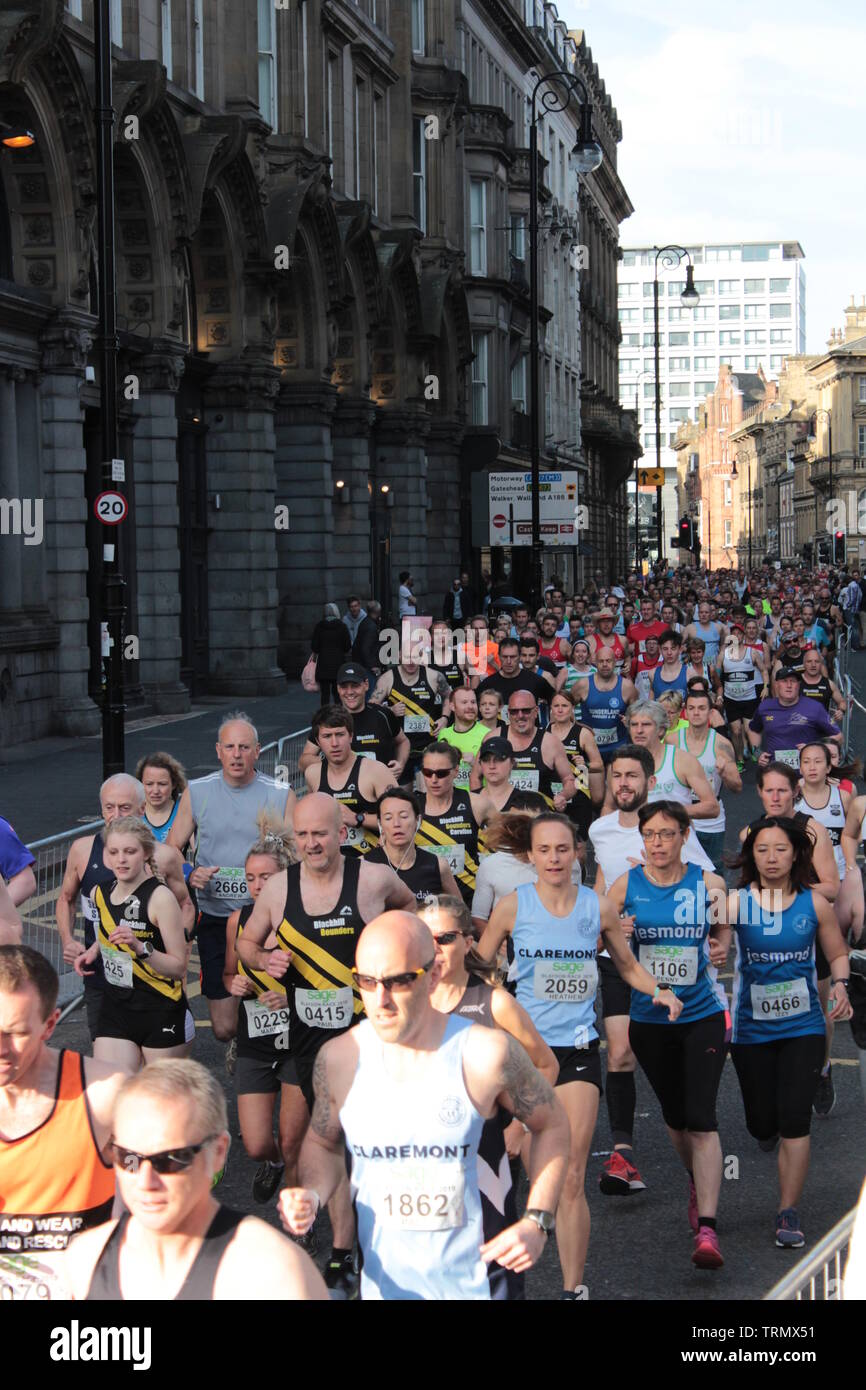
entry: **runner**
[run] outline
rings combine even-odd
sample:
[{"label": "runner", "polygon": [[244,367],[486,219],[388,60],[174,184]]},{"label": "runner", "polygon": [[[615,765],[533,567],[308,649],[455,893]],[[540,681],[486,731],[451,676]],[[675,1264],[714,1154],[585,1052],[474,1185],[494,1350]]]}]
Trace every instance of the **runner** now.
[{"label": "runner", "polygon": [[680,634],[669,628],[662,633],[659,644],[661,663],[653,670],[651,684],[653,698],[657,699],[663,694],[669,691],[678,691],[684,699],[687,689],[687,673],[681,657],[682,641]]},{"label": "runner", "polygon": [[[94,944],[98,912],[92,897],[96,886],[106,889],[113,883],[115,875],[104,859],[104,831],[76,839],[70,847],[63,878],[55,906],[56,920],[66,964],[74,965],[78,956]],[[99,794],[101,814],[106,827],[119,818],[144,817],[146,802],[143,784],[126,774],[117,774],[103,783]],[[195,921],[195,911],[186,884],[181,853],[170,844],[157,844],[154,857],[157,872],[174,894],[180,907],[182,924],[187,938],[191,935]],[[101,956],[98,956],[93,974],[84,976],[84,999],[89,1031],[92,1037],[101,1012],[104,975]],[[78,906],[85,923],[83,944],[73,933]]]},{"label": "runner", "polygon": [[131,1071],[159,1058],[186,1056],[196,1030],[183,989],[188,957],[180,910],[173,893],[156,877],[155,840],[143,821],[130,817],[113,821],[104,835],[104,858],[114,877],[110,886],[95,886],[92,897],[98,914],[95,943],[76,957],[74,968],[81,977],[91,972],[97,956],[101,956],[104,980],[100,1012],[93,1034],[94,1057]]},{"label": "runner", "polygon": [[181,796],[187,785],[187,779],[182,765],[167,753],[155,752],[140,759],[135,769],[135,778],[140,781],[144,789],[146,802],[143,819],[156,840],[162,843],[166,841],[178,811]]},{"label": "runner", "polygon": [[[308,1111],[313,1106],[312,1076],[318,1050],[325,1041],[357,1023],[364,1006],[358,992],[352,989],[351,967],[356,942],[364,924],[388,907],[415,908],[415,896],[387,866],[369,863],[367,857],[341,855],[345,829],[336,802],[322,793],[312,792],[297,803],[292,817],[296,849],[302,860],[267,880],[236,947],[244,968],[284,982],[290,1009],[290,1051]],[[334,1243],[325,1276],[329,1288],[349,1298],[358,1296],[352,1251],[354,1225],[347,1182],[343,1183],[328,1206]],[[295,1145],[302,1140],[309,1116],[295,1116],[296,1126],[289,1137]],[[270,950],[264,945],[273,931],[278,945]]]},{"label": "runner", "polygon": [[810,648],[803,653],[803,674],[800,687],[802,697],[818,699],[829,715],[831,702],[833,706],[833,718],[837,724],[841,724],[845,714],[845,700],[837,686],[826,674],[820,652],[815,648]]},{"label": "runner", "polygon": [[[518,1042],[506,1033],[436,1012],[429,999],[440,972],[431,930],[414,916],[390,913],[368,926],[358,943],[355,979],[371,1014],[364,1024],[322,1049],[316,1065],[314,1118],[301,1154],[301,1188],[284,1190],[279,1203],[286,1228],[298,1236],[310,1228],[321,1201],[326,1201],[344,1178],[346,1148],[352,1156],[352,1191],[358,1213],[363,1299],[488,1300],[491,1295],[485,1264],[495,1261],[519,1275],[538,1261],[551,1230],[564,1177],[568,1142],[567,1120],[548,1081],[539,1074]],[[493,1118],[500,1105],[512,1112],[531,1133],[528,1209],[522,1219],[484,1244],[478,1154],[484,1120]]]},{"label": "runner", "polygon": [[501,716],[502,708],[502,696],[498,690],[488,689],[480,694],[476,692],[479,715],[479,720],[492,735],[507,733],[507,726]]},{"label": "runner", "polygon": [[[262,812],[259,838],[245,857],[245,877],[251,902],[227,918],[224,984],[229,993],[240,1000],[235,1081],[241,1137],[247,1154],[259,1163],[251,1188],[254,1201],[270,1201],[284,1175],[289,1186],[296,1182],[300,1138],[307,1119],[306,1105],[299,1087],[294,1061],[289,1052],[289,1014],[285,986],[268,974],[245,966],[238,957],[237,944],[267,881],[292,863],[292,838],[285,828],[272,824]],[[279,1145],[274,1138],[273,1124],[277,1096],[279,1100]],[[273,933],[264,944],[272,950],[277,944]]]},{"label": "runner", "polygon": [[670,1139],[689,1176],[689,1220],[694,1236],[693,1262],[698,1268],[715,1269],[724,1264],[716,1232],[716,1215],[722,1176],[722,1157],[716,1114],[716,1099],[726,1056],[727,1003],[716,980],[715,963],[726,959],[728,943],[724,878],[684,863],[682,853],[690,827],[686,808],[676,801],[657,801],[639,808],[638,819],[648,861],[616,880],[607,895],[614,910],[634,918],[630,944],[635,956],[663,988],[674,988],[683,1007],[674,1027],[669,1027],[644,996],[631,993],[629,1042],[659,1101]]},{"label": "runner", "polygon": [[119,1192],[127,1211],[120,1219],[77,1238],[65,1260],[64,1275],[69,1297],[79,1301],[146,1301],[325,1300],[329,1295],[310,1257],[261,1220],[221,1207],[210,1193],[214,1177],[225,1165],[230,1139],[225,1098],[217,1081],[197,1062],[173,1060],[151,1064],[121,1087],[114,1106],[112,1151]]},{"label": "runner", "polygon": [[[820,943],[833,975],[829,1016],[835,1023],[852,1017],[847,993],[848,957],[831,906],[814,887],[810,838],[802,826],[786,816],[770,816],[750,828],[740,858],[740,890],[731,896],[729,917],[737,940],[732,1010],[733,1026],[731,1053],[742,1093],[748,1130],[768,1152],[780,1141],[778,1162],[780,1189],[775,1240],[780,1248],[801,1248],[805,1242],[797,1209],[808,1170],[811,1112],[825,1047],[825,1017],[818,994],[815,961],[816,938]],[[773,907],[766,911],[766,895],[770,894]]]},{"label": "runner", "polygon": [[13,906],[18,907],[36,892],[37,885],[33,867],[36,861],[34,855],[19,838],[8,821],[0,817],[0,885],[5,886]]},{"label": "runner", "polygon": [[437,739],[450,743],[458,749],[461,759],[455,786],[462,790],[468,790],[471,767],[483,740],[492,730],[478,719],[478,703],[475,691],[468,688],[462,688],[452,693],[453,723],[442,728]]},{"label": "runner", "polygon": [[731,633],[723,650],[716,659],[715,668],[722,678],[725,715],[730,728],[738,767],[742,771],[746,726],[758,710],[765,677],[763,656],[746,644],[744,625],[735,620],[731,626]]},{"label": "runner", "polygon": [[[550,704],[551,722],[548,731],[559,739],[568,756],[575,777],[576,793],[568,804],[567,813],[574,823],[582,841],[586,841],[588,828],[596,808],[600,807],[604,796],[604,767],[591,728],[576,717],[574,697],[564,689],[552,697]],[[560,790],[560,783],[553,782],[553,792]]]},{"label": "runner", "polygon": [[782,667],[775,678],[775,697],[761,701],[747,728],[748,738],[753,749],[762,749],[758,758],[759,766],[765,767],[774,761],[781,761],[799,770],[799,750],[805,743],[817,741],[826,736],[841,741],[841,730],[829,720],[826,712],[818,701],[804,697],[800,689],[801,675],[791,667]]},{"label": "runner", "polygon": [[396,785],[396,779],[385,764],[352,753],[353,719],[341,706],[327,705],[314,714],[311,726],[311,739],[321,750],[325,761],[308,766],[305,777],[308,792],[322,792],[333,797],[340,806],[342,820],[347,830],[344,846],[346,852],[364,856],[378,845],[376,806],[379,798],[386,789]]},{"label": "runner", "polygon": [[515,638],[507,638],[499,645],[500,671],[477,683],[477,694],[479,702],[487,691],[494,690],[498,692],[506,706],[512,692],[519,691],[528,691],[538,700],[548,700],[555,685],[555,678],[545,673],[540,674],[522,669],[520,661],[520,642]]},{"label": "runner", "polygon": [[709,726],[711,705],[708,693],[699,687],[693,687],[688,692],[685,705],[687,727],[678,732],[676,746],[695,757],[702,767],[720,808],[718,817],[697,821],[694,828],[701,844],[718,872],[723,872],[723,858],[726,824],[725,808],[721,796],[721,786],[736,794],[742,792],[742,780],[736,763],[732,743]]},{"label": "runner", "polygon": [[[606,1102],[614,1152],[605,1161],[599,1181],[601,1191],[607,1195],[628,1195],[646,1187],[633,1161],[633,1139],[636,1099],[634,1076],[637,1061],[629,1043],[630,989],[606,951],[601,951],[598,960],[607,1051]],[[627,744],[612,756],[609,773],[610,790],[615,810],[592,823],[589,834],[598,868],[593,889],[603,899],[611,885],[641,863],[644,852],[638,815],[655,783],[653,757],[647,748]],[[710,872],[714,868],[692,828],[683,848],[683,860]]]},{"label": "runner", "polygon": [[446,723],[450,713],[451,686],[443,675],[430,665],[421,667],[415,662],[403,660],[394,669],[384,672],[377,682],[371,698],[372,704],[382,706],[387,703],[393,716],[402,720],[402,729],[409,742],[410,754],[400,777],[401,782],[411,784],[414,780],[424,748]]},{"label": "runner", "polygon": [[377,804],[379,847],[371,852],[370,862],[389,865],[420,904],[431,896],[442,893],[460,896],[447,856],[416,847],[415,838],[422,824],[422,803],[417,794],[405,788],[395,787],[383,793]]},{"label": "runner", "polygon": [[[399,779],[405,767],[410,751],[409,742],[395,718],[382,707],[367,703],[368,679],[366,669],[354,663],[347,663],[340,667],[336,677],[337,694],[342,707],[353,719],[352,750],[358,755],[381,762]],[[302,773],[322,760],[321,751],[312,739],[308,739],[300,756],[298,770]]]},{"label": "runner", "polygon": [[564,1300],[576,1300],[581,1284],[589,1237],[590,1218],[584,1191],[585,1167],[595,1125],[602,1083],[594,1005],[597,986],[596,946],[600,932],[624,978],[678,1016],[681,1006],[668,989],[661,995],[652,977],[634,960],[625,943],[618,918],[607,902],[601,902],[591,890],[573,887],[571,877],[576,849],[573,825],[564,816],[547,812],[532,820],[529,856],[538,874],[538,884],[524,884],[497,905],[477,948],[480,958],[492,962],[506,937],[512,937],[517,978],[517,999],[523,1004],[544,1041],[552,1047],[560,1067],[556,1088],[568,1116],[571,1140],[567,1174],[560,1203],[557,1245],[562,1272]]},{"label": "runner", "polygon": [[[488,803],[483,813],[486,819],[514,808],[519,791],[515,786],[511,776],[514,766],[514,751],[507,737],[495,736],[484,740],[470,775],[470,787],[473,794],[479,793],[483,789]],[[479,836],[479,844],[486,843],[486,829]]]},{"label": "runner", "polygon": [[[558,1064],[552,1051],[541,1038],[525,1009],[504,989],[498,986],[495,973],[487,969],[474,948],[469,910],[459,897],[438,895],[419,909],[419,915],[432,932],[441,974],[431,993],[432,1006],[441,1013],[463,1017],[478,1025],[503,1029],[519,1042],[540,1074],[553,1086],[558,1076]],[[520,1168],[519,1159],[526,1135],[523,1124],[502,1106],[485,1124],[479,1146],[479,1170],[486,1163],[485,1181],[480,1184],[484,1234],[489,1239],[517,1222],[516,1191]],[[506,1280],[508,1299],[525,1300],[524,1275],[510,1273],[497,1264],[487,1266],[492,1298],[498,1298],[497,1280]],[[502,1162],[508,1156],[510,1168]]]},{"label": "runner", "polygon": [[[110,1136],[113,1101],[124,1075],[118,1066],[47,1046],[59,1022],[58,975],[47,959],[28,946],[5,945],[0,947],[0,1189],[3,1198],[0,1231],[0,1299],[53,1299],[63,1295],[57,1278],[61,1253],[75,1233],[109,1220],[114,1196],[114,1176],[105,1155]],[[44,1220],[50,1235],[35,1230],[37,1220]]]},{"label": "runner", "polygon": [[[458,658],[458,654],[449,622],[445,619],[437,619],[432,622],[430,633],[431,643],[431,667],[445,677],[452,691],[466,687],[467,675]],[[455,622],[458,626],[463,620],[455,615]]]},{"label": "runner", "polygon": [[420,768],[425,787],[422,817],[414,842],[422,849],[446,858],[464,902],[471,903],[479,860],[479,828],[496,808],[486,793],[475,793],[454,788],[460,764],[458,751],[450,743],[430,743],[424,751]]},{"label": "runner", "polygon": [[[700,763],[691,753],[663,741],[667,731],[667,718],[663,707],[655,701],[639,701],[630,708],[626,721],[632,743],[647,747],[654,760],[654,784],[649,793],[649,800],[678,800],[686,806],[688,815],[696,821],[715,818],[720,814],[720,807]],[[606,811],[612,810],[612,799],[609,786],[604,805]]]},{"label": "runner", "polygon": [[705,643],[706,660],[711,664],[715,663],[717,656],[727,637],[727,631],[723,624],[713,620],[710,602],[702,599],[698,604],[696,618],[685,627],[684,636],[686,643],[693,637],[700,637]]},{"label": "runner", "polygon": [[624,666],[629,658],[629,642],[627,638],[622,638],[614,631],[615,617],[614,613],[608,609],[601,609],[597,615],[595,633],[588,638],[589,652],[592,660],[597,666],[597,657],[600,649],[609,649],[614,655],[616,674],[621,674]]},{"label": "runner", "polygon": [[652,689],[654,676],[662,661],[659,645],[659,640],[655,635],[649,634],[645,640],[643,650],[637,653],[632,659],[630,672],[639,699],[648,699],[652,697]]},{"label": "runner", "polygon": [[794,813],[801,811],[826,828],[832,845],[840,880],[845,877],[846,865],[845,853],[841,845],[841,838],[851,800],[850,794],[841,790],[830,778],[832,766],[829,749],[825,743],[809,743],[800,747],[800,789],[794,803]]},{"label": "runner", "polygon": [[603,649],[598,655],[596,675],[589,677],[584,687],[577,686],[575,696],[581,700],[581,718],[591,729],[604,764],[609,763],[616,751],[629,740],[623,719],[627,709],[637,698],[637,692],[631,680],[617,674],[613,655]]},{"label": "runner", "polygon": [[183,794],[167,843],[180,851],[196,833],[195,867],[188,880],[196,891],[199,910],[195,930],[201,969],[201,992],[206,999],[215,1039],[229,1043],[225,1062],[230,1071],[234,1064],[237,1017],[237,999],[227,994],[223,982],[227,917],[238,907],[244,905],[249,898],[243,874],[243,862],[251,842],[256,838],[258,815],[263,811],[288,824],[296,798],[294,792],[279,786],[275,780],[255,771],[260,748],[257,730],[244,714],[237,712],[224,717],[219,726],[216,750],[220,770],[191,782]]},{"label": "runner", "polygon": [[[485,831],[485,844],[490,852],[480,862],[471,909],[473,929],[478,938],[482,935],[497,903],[522,884],[537,882],[538,873],[528,857],[531,840],[531,820],[549,809],[542,796],[531,792],[514,791],[508,810],[493,819]],[[576,857],[572,872],[572,882],[578,888],[584,880],[580,860]],[[513,965],[513,946],[510,936],[506,943],[509,968]],[[508,986],[513,994],[510,968]]]},{"label": "runner", "polygon": [[634,659],[645,652],[647,637],[653,637],[658,639],[665,630],[665,625],[659,620],[657,605],[650,595],[644,595],[640,601],[640,618],[628,628],[627,635],[631,655]]},{"label": "runner", "polygon": [[[527,691],[517,691],[509,697],[509,742],[513,751],[512,784],[520,789],[540,792],[550,806],[562,811],[575,793],[576,787],[571,765],[565,750],[559,740],[549,732],[541,733],[538,724],[538,706],[533,696]],[[554,791],[554,778],[563,785],[560,791]],[[484,751],[486,739],[478,756]]]}]

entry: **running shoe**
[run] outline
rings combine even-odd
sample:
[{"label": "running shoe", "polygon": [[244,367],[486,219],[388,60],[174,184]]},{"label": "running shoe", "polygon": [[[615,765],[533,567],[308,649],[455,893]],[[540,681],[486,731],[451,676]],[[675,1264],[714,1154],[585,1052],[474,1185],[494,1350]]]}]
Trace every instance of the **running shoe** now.
[{"label": "running shoe", "polygon": [[797,1210],[793,1208],[781,1210],[777,1217],[777,1225],[775,1243],[778,1248],[797,1249],[805,1246],[805,1236],[800,1228]]},{"label": "running shoe", "polygon": [[569,1290],[563,1290],[558,1301],[581,1301],[577,1292]]},{"label": "running shoe", "polygon": [[606,1195],[629,1195],[633,1192],[643,1190],[646,1186],[634,1164],[627,1159],[622,1151],[614,1150],[606,1160],[599,1181],[600,1191]]},{"label": "running shoe", "polygon": [[697,1195],[695,1185],[691,1175],[689,1181],[688,1217],[690,1226],[697,1237],[699,1230],[699,1219]]},{"label": "running shoe", "polygon": [[336,1260],[330,1259],[323,1272],[325,1283],[330,1292],[331,1299],[339,1301],[352,1301],[359,1298],[359,1279],[355,1266],[354,1258],[351,1254]]},{"label": "running shoe", "polygon": [[721,1267],[724,1263],[716,1231],[712,1228],[707,1226],[700,1226],[695,1236],[692,1260],[696,1267],[704,1269],[716,1269]]},{"label": "running shoe", "polygon": [[226,1048],[225,1055],[225,1070],[229,1076],[234,1076],[237,1057],[237,1040],[235,1036],[229,1042]]},{"label": "running shoe", "polygon": [[826,1072],[822,1072],[820,1076],[813,1101],[813,1109],[815,1114],[820,1117],[827,1117],[832,1111],[836,1102],[835,1088],[832,1078],[832,1068],[828,1065]]},{"label": "running shoe", "polygon": [[317,1254],[319,1246],[318,1239],[316,1233],[316,1225],[314,1221],[314,1224],[307,1233],[301,1236],[289,1235],[289,1238],[302,1249],[312,1258]]},{"label": "running shoe", "polygon": [[259,1203],[264,1203],[269,1201],[277,1190],[283,1175],[284,1169],[284,1164],[274,1164],[268,1161],[264,1161],[257,1170],[252,1184],[252,1194],[255,1201]]}]

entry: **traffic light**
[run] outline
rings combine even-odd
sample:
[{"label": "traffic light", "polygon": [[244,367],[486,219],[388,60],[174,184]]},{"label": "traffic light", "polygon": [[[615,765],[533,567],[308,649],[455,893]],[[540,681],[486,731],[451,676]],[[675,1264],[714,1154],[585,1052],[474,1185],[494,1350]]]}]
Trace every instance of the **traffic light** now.
[{"label": "traffic light", "polygon": [[679,544],[680,548],[690,551],[693,549],[693,524],[689,518],[681,518],[679,526]]},{"label": "traffic light", "polygon": [[844,531],[838,529],[834,534],[834,542],[833,563],[838,565],[840,564],[844,565],[846,558],[846,540]]}]

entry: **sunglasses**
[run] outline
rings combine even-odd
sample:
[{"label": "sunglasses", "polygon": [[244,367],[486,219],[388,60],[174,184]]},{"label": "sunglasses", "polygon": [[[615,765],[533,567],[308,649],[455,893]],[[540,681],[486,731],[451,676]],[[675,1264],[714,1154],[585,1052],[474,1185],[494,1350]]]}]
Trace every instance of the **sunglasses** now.
[{"label": "sunglasses", "polygon": [[443,770],[432,769],[421,767],[422,775],[427,778],[447,778],[453,772],[458,770],[451,768]]},{"label": "sunglasses", "polygon": [[452,944],[457,940],[461,938],[466,934],[461,931],[456,930],[446,932],[434,937],[434,941],[437,946],[447,946]]},{"label": "sunglasses", "polygon": [[131,1173],[137,1173],[144,1161],[149,1162],[154,1171],[161,1175],[175,1174],[186,1170],[192,1165],[199,1152],[219,1135],[212,1134],[197,1144],[151,1154],[143,1154],[123,1147],[112,1140],[113,1161],[115,1166],[119,1166]]},{"label": "sunglasses", "polygon": [[374,992],[380,983],[388,993],[399,991],[405,991],[411,988],[415,982],[431,969],[435,962],[435,958],[418,969],[380,978],[362,974],[353,969],[352,978],[357,988],[363,992]]}]

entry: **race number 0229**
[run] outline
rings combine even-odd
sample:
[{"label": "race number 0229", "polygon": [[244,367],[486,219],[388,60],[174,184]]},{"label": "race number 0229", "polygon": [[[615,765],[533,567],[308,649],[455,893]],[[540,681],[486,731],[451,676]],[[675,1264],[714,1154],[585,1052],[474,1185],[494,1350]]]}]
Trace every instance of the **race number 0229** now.
[{"label": "race number 0229", "polygon": [[104,491],[97,496],[94,503],[94,512],[96,516],[104,525],[118,525],[125,519],[128,513],[128,503],[126,498],[122,493],[115,491]]}]

